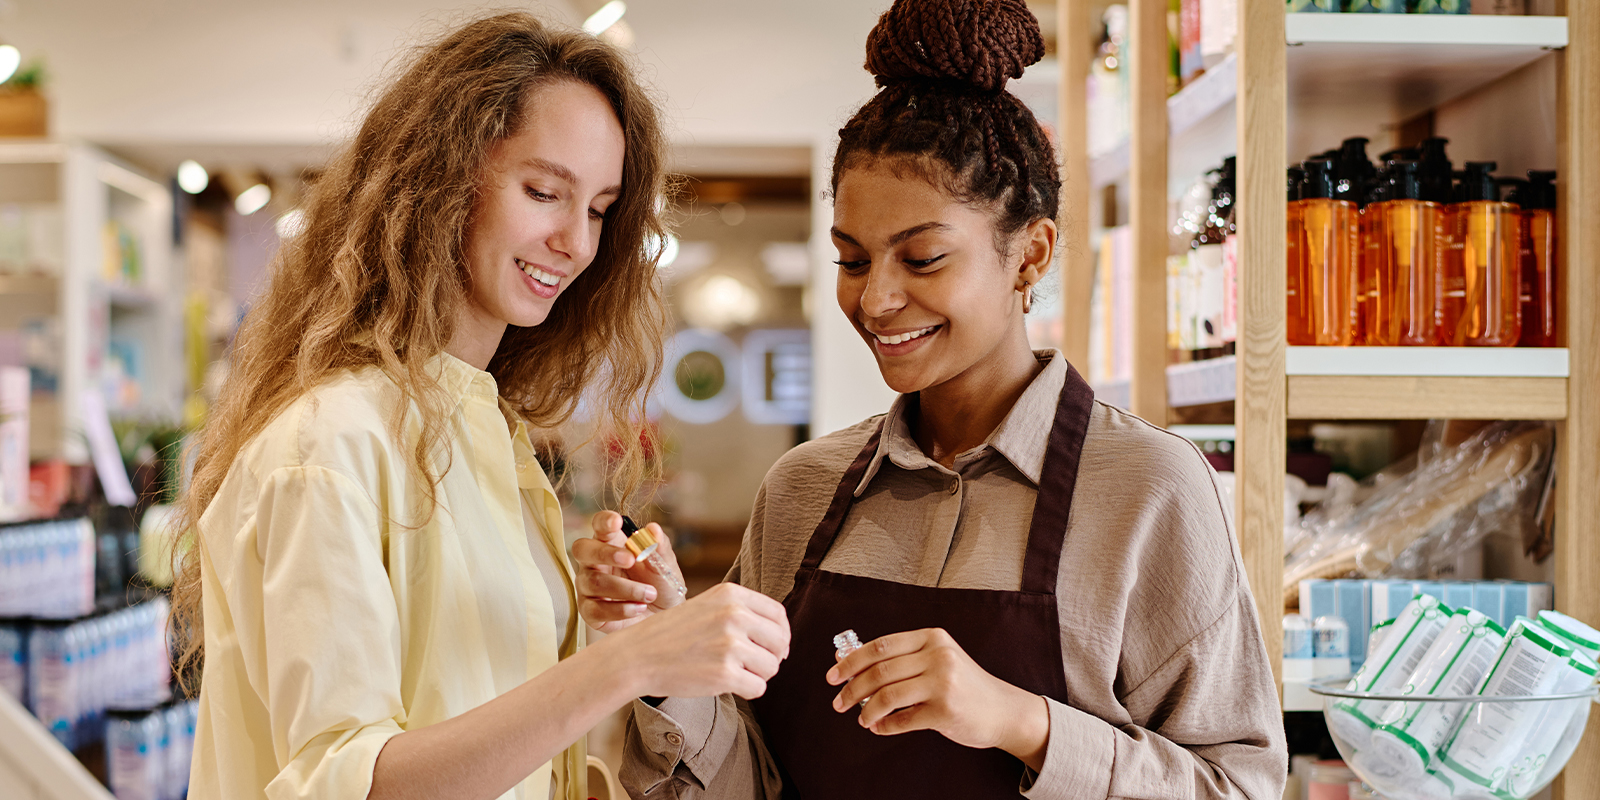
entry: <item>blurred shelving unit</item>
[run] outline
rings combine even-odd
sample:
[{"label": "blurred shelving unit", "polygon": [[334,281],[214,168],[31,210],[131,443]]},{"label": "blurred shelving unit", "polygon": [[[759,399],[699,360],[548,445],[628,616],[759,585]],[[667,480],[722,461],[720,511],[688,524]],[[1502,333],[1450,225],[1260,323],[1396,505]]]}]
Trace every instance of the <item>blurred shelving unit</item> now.
[{"label": "blurred shelving unit", "polygon": [[[1239,0],[1234,54],[1168,99],[1163,88],[1167,4],[1161,0],[1129,0],[1133,49],[1131,140],[1090,162],[1080,140],[1063,135],[1068,220],[1085,218],[1093,191],[1112,182],[1127,184],[1134,256],[1133,367],[1128,407],[1163,424],[1171,407],[1233,402],[1237,532],[1274,664],[1281,648],[1282,527],[1287,420],[1297,419],[1507,418],[1557,420],[1560,482],[1556,560],[1557,605],[1582,619],[1600,619],[1600,586],[1591,573],[1600,556],[1600,477],[1600,314],[1600,277],[1590,255],[1600,250],[1600,62],[1600,3],[1561,1],[1555,17],[1287,14],[1284,0]],[[1292,348],[1285,345],[1285,165],[1344,136],[1394,128],[1414,117],[1473,93],[1553,52],[1558,61],[1554,111],[1566,326],[1564,346],[1550,349],[1380,348]],[[1170,366],[1165,362],[1165,312],[1166,199],[1187,179],[1236,152],[1240,336],[1234,357]],[[1074,57],[1067,36],[1089,41],[1093,10],[1105,3],[1063,0],[1058,10],[1062,39],[1063,132],[1085,100],[1069,91],[1087,78],[1088,50]],[[1558,800],[1600,798],[1600,717],[1554,789]],[[1073,259],[1074,247],[1089,252],[1086,230],[1066,246],[1068,279],[1092,284],[1093,262]],[[1070,294],[1068,317],[1088,317],[1089,292]],[[1101,387],[1104,400],[1120,387]]]},{"label": "blurred shelving unit", "polygon": [[182,401],[182,282],[173,257],[173,198],[168,188],[91,144],[47,140],[0,140],[0,202],[48,216],[54,223],[30,227],[39,258],[7,267],[18,271],[0,275],[0,304],[7,329],[37,323],[54,345],[55,361],[47,366],[58,379],[55,388],[36,386],[30,413],[30,448],[35,459],[60,457],[79,464],[88,458],[83,436],[81,397],[88,388],[100,390],[113,416],[176,416]]}]

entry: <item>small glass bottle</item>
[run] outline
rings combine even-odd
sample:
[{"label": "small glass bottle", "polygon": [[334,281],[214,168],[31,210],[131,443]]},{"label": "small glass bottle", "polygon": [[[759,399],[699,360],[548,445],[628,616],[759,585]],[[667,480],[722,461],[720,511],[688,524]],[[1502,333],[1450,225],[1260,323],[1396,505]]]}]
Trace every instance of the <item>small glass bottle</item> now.
[{"label": "small glass bottle", "polygon": [[1556,254],[1556,173],[1552,171],[1531,171],[1522,198],[1522,224],[1520,248],[1522,327],[1519,345],[1527,347],[1557,347],[1559,342],[1558,322],[1561,315],[1558,293],[1559,278]]},{"label": "small glass bottle", "polygon": [[1303,223],[1301,246],[1305,261],[1302,304],[1310,312],[1311,344],[1327,346],[1348,346],[1357,343],[1358,323],[1356,300],[1360,289],[1355,261],[1358,242],[1357,203],[1334,198],[1334,162],[1330,159],[1315,159],[1302,163],[1306,176],[1299,205]]},{"label": "small glass bottle", "polygon": [[1452,256],[1456,256],[1455,245],[1459,244],[1459,268],[1452,268],[1453,276],[1462,278],[1462,296],[1453,330],[1444,330],[1447,345],[1514,347],[1521,337],[1520,270],[1520,216],[1517,204],[1501,201],[1492,173],[1496,166],[1495,162],[1468,162],[1460,187],[1460,199],[1454,206]]},{"label": "small glass bottle", "polygon": [[686,596],[687,588],[658,552],[658,542],[649,531],[639,529],[631,519],[624,515],[622,530],[627,537],[626,547],[636,558],[649,564],[665,581],[668,585],[676,589],[680,595]]}]

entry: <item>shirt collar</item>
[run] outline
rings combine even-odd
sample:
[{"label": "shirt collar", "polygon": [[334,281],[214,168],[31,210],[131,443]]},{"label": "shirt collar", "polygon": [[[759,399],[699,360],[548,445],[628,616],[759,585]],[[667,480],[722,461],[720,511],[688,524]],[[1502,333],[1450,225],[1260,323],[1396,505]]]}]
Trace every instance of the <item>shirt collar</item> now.
[{"label": "shirt collar", "polygon": [[[1067,362],[1056,349],[1034,350],[1035,356],[1045,368],[1033,379],[1002,421],[978,449],[989,447],[1000,453],[1025,477],[1037,487],[1040,480],[1050,432],[1053,426],[1056,406],[1067,375]],[[878,446],[853,494],[859,497],[877,474],[885,458],[903,469],[941,468],[924,453],[911,435],[907,413],[916,395],[904,394],[897,398],[884,418]]]},{"label": "shirt collar", "polygon": [[432,359],[431,366],[441,387],[448,393],[451,399],[458,402],[468,396],[483,397],[492,401],[498,397],[497,383],[490,373],[478,369],[456,357],[445,352],[441,352]]}]

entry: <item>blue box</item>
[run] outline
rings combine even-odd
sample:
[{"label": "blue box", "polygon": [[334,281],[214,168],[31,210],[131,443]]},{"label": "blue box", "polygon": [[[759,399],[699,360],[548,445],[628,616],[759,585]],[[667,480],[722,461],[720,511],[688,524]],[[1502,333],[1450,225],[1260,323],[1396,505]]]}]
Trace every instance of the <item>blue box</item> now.
[{"label": "blue box", "polygon": [[1445,584],[1443,602],[1453,609],[1474,609],[1475,595],[1473,583],[1462,581],[1452,581]]},{"label": "blue box", "polygon": [[1505,584],[1500,582],[1488,581],[1474,583],[1474,594],[1472,608],[1484,614],[1504,628],[1509,622],[1505,613]]}]

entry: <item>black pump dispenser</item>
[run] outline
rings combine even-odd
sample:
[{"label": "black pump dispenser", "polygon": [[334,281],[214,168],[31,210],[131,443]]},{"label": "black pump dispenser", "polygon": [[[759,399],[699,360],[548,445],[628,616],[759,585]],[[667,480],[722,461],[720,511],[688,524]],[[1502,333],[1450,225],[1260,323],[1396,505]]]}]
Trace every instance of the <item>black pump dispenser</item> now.
[{"label": "black pump dispenser", "polygon": [[1527,185],[1523,196],[1525,201],[1520,207],[1527,209],[1555,209],[1557,202],[1557,194],[1555,182],[1558,174],[1554,171],[1540,170],[1529,170]]},{"label": "black pump dispenser", "polygon": [[1333,159],[1313,159],[1301,163],[1305,174],[1301,192],[1301,199],[1335,199],[1335,182],[1334,175],[1335,165]]},{"label": "black pump dispenser", "polygon": [[1422,187],[1422,195],[1421,199],[1440,203],[1448,203],[1452,201],[1452,165],[1444,149],[1449,140],[1439,137],[1432,137],[1423,141],[1419,149],[1418,172]]},{"label": "black pump dispenser", "polygon": [[1369,140],[1363,137],[1353,137],[1343,141],[1337,153],[1337,163],[1335,179],[1335,195],[1337,199],[1346,200],[1364,205],[1367,199],[1368,189],[1374,177],[1375,170],[1366,153],[1366,147]]},{"label": "black pump dispenser", "polygon": [[1466,162],[1459,188],[1459,202],[1499,201],[1499,191],[1492,173],[1497,167],[1496,162]]},{"label": "black pump dispenser", "polygon": [[1415,161],[1406,160],[1393,162],[1390,166],[1390,174],[1386,196],[1387,200],[1422,200],[1422,186],[1419,174],[1420,165]]}]

